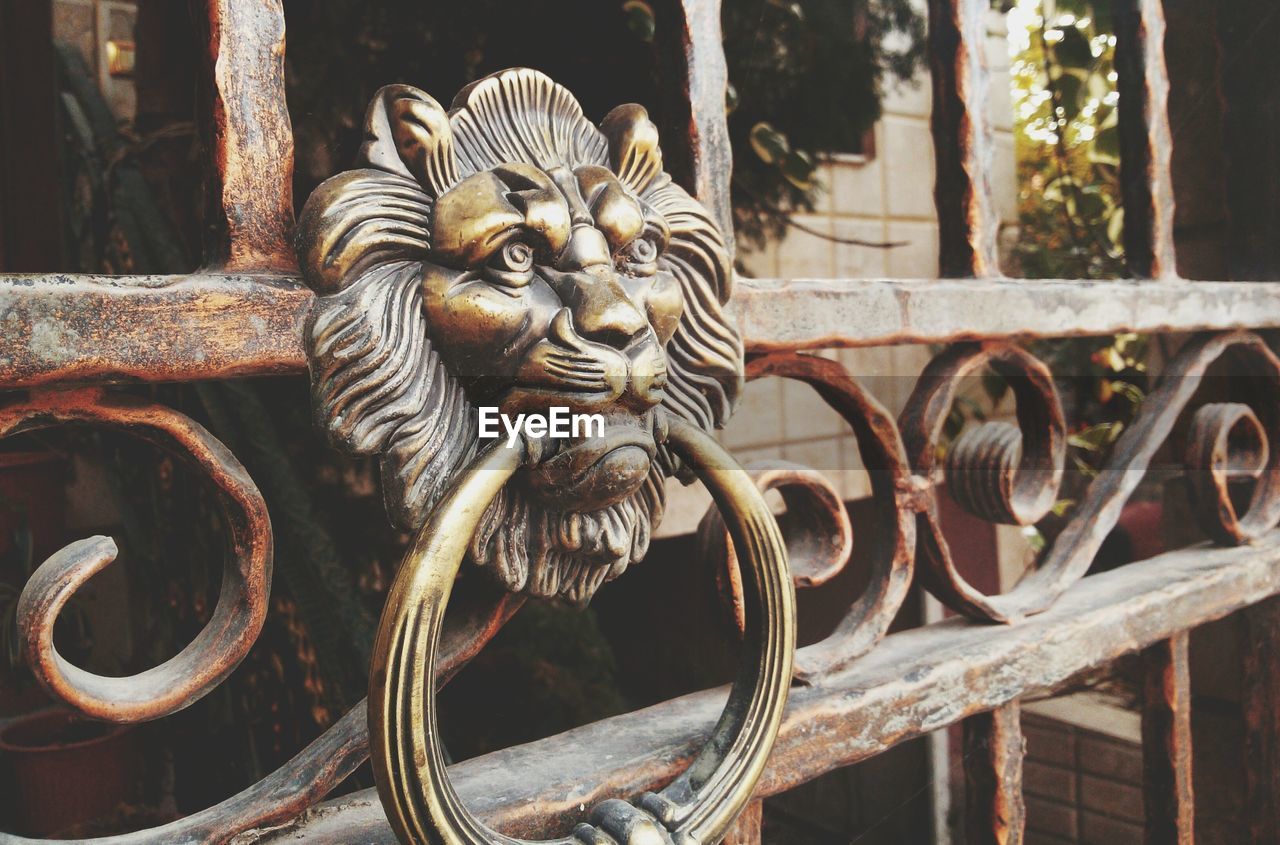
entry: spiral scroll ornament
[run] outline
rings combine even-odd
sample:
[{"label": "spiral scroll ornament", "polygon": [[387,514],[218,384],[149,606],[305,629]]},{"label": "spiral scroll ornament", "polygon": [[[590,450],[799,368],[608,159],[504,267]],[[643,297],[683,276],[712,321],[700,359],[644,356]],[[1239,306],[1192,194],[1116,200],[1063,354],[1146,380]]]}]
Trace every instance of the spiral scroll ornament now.
[{"label": "spiral scroll ornament", "polygon": [[[945,476],[949,493],[966,510],[992,522],[1030,526],[1043,517],[1056,501],[1066,459],[1066,426],[1061,404],[1048,367],[1021,348],[1010,344],[957,344],[933,359],[924,370],[899,420],[914,473],[931,482],[935,480],[938,449],[944,426],[962,380],[990,368],[1006,379],[1015,397],[1017,426],[1006,422],[986,422],[961,434],[947,456]],[[956,568],[942,530],[936,499],[932,494],[924,502],[917,519],[921,538],[919,554],[926,585],[942,602],[958,612],[989,621],[1007,621],[1045,608],[1054,597],[1018,587],[1003,596],[986,596],[969,584]]]},{"label": "spiral scroll ornament", "polygon": [[215,489],[229,539],[218,602],[209,623],[179,654],[158,666],[130,676],[110,677],[93,674],[68,663],[53,646],[53,629],[60,611],[80,587],[115,559],[117,548],[109,537],[96,537],[78,541],[55,553],[37,569],[23,589],[16,608],[21,651],[33,674],[51,696],[86,716],[113,722],[141,722],[168,716],[201,698],[225,679],[250,650],[265,620],[272,565],[272,533],[265,503],[243,467],[224,446],[195,421],[165,406],[95,389],[37,395],[0,404],[0,437],[70,423],[101,425],[126,431],[157,445],[192,463]]},{"label": "spiral scroll ornament", "polygon": [[[1237,402],[1216,402],[1203,405],[1194,415],[1187,438],[1185,465],[1189,496],[1201,528],[1216,542],[1230,546],[1255,541],[1280,522],[1280,398],[1280,359],[1254,335],[1242,335],[1205,344],[1199,356],[1232,353],[1240,367],[1235,378],[1243,382],[1253,405]],[[1251,493],[1244,489],[1245,484],[1253,486]]]},{"label": "spiral scroll ornament", "polygon": [[[750,361],[747,368],[748,378],[782,377],[807,383],[847,422],[855,436],[864,467],[870,475],[878,536],[866,544],[867,588],[851,603],[833,632],[823,640],[802,649],[796,654],[796,677],[802,681],[811,681],[825,673],[840,670],[871,649],[885,636],[911,585],[916,542],[915,512],[918,490],[891,414],[835,361],[811,355],[776,353]],[[803,573],[796,573],[796,587],[817,586],[818,580],[803,580]],[[847,565],[855,550],[851,544],[840,560],[840,569]],[[834,576],[834,563],[825,563],[823,580]],[[789,539],[790,545],[802,548],[807,544],[799,537]],[[813,524],[820,531],[829,531],[825,520]]]}]

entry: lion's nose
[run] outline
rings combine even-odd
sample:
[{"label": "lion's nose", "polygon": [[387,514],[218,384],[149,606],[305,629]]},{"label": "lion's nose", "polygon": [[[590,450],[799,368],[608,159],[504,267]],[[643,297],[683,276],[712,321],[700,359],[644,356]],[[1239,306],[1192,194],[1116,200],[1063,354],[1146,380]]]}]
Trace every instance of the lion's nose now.
[{"label": "lion's nose", "polygon": [[622,287],[611,267],[604,265],[596,265],[577,272],[548,274],[562,301],[572,312],[574,326],[581,337],[621,349],[625,348],[648,328],[647,320]]}]

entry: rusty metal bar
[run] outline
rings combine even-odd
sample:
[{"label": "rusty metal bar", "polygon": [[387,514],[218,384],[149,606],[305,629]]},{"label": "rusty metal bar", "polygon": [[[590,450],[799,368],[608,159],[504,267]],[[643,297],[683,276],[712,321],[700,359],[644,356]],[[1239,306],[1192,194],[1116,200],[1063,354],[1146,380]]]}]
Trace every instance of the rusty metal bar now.
[{"label": "rusty metal bar", "polygon": [[1170,88],[1164,53],[1165,22],[1162,0],[1121,0],[1115,7],[1117,89],[1119,96],[1119,118],[1125,254],[1130,273],[1136,278],[1160,279],[1177,277],[1173,228],[1175,207],[1171,169],[1172,141],[1167,106]]},{"label": "rusty metal bar", "polygon": [[674,26],[660,25],[659,34],[663,42],[664,63],[676,78],[664,81],[665,105],[673,125],[682,125],[682,131],[664,144],[667,169],[708,208],[728,242],[729,254],[733,255],[733,228],[730,198],[732,156],[725,111],[728,77],[722,41],[721,0],[668,0],[659,9],[659,20],[674,19]]},{"label": "rusty metal bar", "polygon": [[231,272],[292,272],[297,266],[290,240],[293,226],[292,178],[294,145],[285,96],[284,60],[285,24],[281,0],[207,0],[209,65],[212,79],[212,99],[205,128],[213,161],[206,225],[209,234],[205,255],[210,265]]},{"label": "rusty metal bar", "polygon": [[1142,719],[1144,771],[1145,842],[1149,845],[1192,845],[1194,833],[1194,803],[1192,779],[1191,696],[1188,648],[1190,634],[1183,630],[1171,638],[1153,645],[1143,653],[1146,675]]},{"label": "rusty metal bar", "polygon": [[[194,274],[187,276],[106,277],[82,275],[0,276],[0,390],[71,381],[182,381],[305,371],[302,331],[314,295],[293,278],[257,275]],[[970,339],[1102,335],[1125,331],[1161,332],[1280,327],[1280,283],[1178,282],[1007,280],[895,280],[873,281],[740,279],[727,310],[740,327],[749,353],[910,343],[939,343]]]},{"label": "rusty metal bar", "polygon": [[1022,788],[1025,742],[1020,725],[1020,707],[1016,700],[991,711],[971,717],[963,723],[963,736],[966,782],[966,845],[1021,845],[1025,834],[1026,812]]},{"label": "rusty metal bar", "polygon": [[1244,810],[1250,845],[1261,845],[1280,842],[1280,756],[1280,599],[1273,599],[1246,610],[1242,618],[1245,635],[1243,645],[1243,682],[1245,733],[1244,759],[1246,788]]},{"label": "rusty metal bar", "polygon": [[[1220,550],[1197,546],[1084,579],[1048,611],[1011,627],[970,624],[957,619],[893,635],[847,670],[816,679],[792,690],[780,738],[756,793],[761,798],[790,789],[825,772],[874,756],[889,746],[935,731],[1033,692],[1056,687],[1074,675],[1280,593],[1280,531],[1251,546]],[[653,789],[681,770],[706,738],[723,706],[725,689],[701,692],[452,766],[452,783],[475,814],[512,836],[544,835],[601,798]],[[371,790],[332,801],[294,825],[245,837],[244,842],[299,842],[328,845],[353,841],[390,845],[396,841]],[[1274,723],[1280,706],[1261,711]],[[1271,778],[1280,768],[1259,771]]]},{"label": "rusty metal bar", "polygon": [[761,801],[752,801],[739,817],[724,839],[722,845],[761,845],[763,805]]},{"label": "rusty metal bar", "polygon": [[935,193],[940,229],[940,276],[958,278],[1000,276],[997,249],[998,222],[989,177],[992,165],[993,143],[987,108],[989,77],[985,55],[985,17],[990,4],[984,0],[928,0],[928,38],[933,96],[931,123],[937,167]]},{"label": "rusty metal bar", "polygon": [[886,345],[904,343],[943,343],[970,338],[1095,336],[1125,331],[1155,332],[1192,331],[1215,328],[1264,328],[1280,324],[1280,284],[1262,283],[1247,286],[1222,282],[1180,282],[1176,285],[1127,281],[990,280],[892,280],[878,281],[800,280],[786,282],[742,279],[728,308],[743,334],[749,352]]},{"label": "rusty metal bar", "polygon": [[187,276],[156,276],[112,277],[59,275],[0,278],[0,388],[28,387],[57,382],[90,381],[178,381],[302,371],[306,368],[301,331],[314,294],[293,280],[260,276],[203,274]]}]

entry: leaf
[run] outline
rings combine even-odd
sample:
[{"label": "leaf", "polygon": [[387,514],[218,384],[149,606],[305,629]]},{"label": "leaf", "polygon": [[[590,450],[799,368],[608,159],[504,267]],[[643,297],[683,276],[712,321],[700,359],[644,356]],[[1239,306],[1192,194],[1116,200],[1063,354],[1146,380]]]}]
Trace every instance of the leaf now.
[{"label": "leaf", "polygon": [[1044,535],[1034,526],[1025,526],[1022,530],[1022,534],[1032,551],[1037,554],[1043,551],[1046,545],[1046,541]]},{"label": "leaf", "polygon": [[640,40],[645,43],[652,43],[656,28],[655,17],[651,6],[643,0],[626,0],[622,6],[628,30]]},{"label": "leaf", "polygon": [[1086,72],[1093,67],[1094,58],[1091,46],[1087,35],[1075,26],[1060,28],[1061,38],[1052,47],[1055,60],[1068,71],[1075,71]]},{"label": "leaf", "polygon": [[792,151],[786,155],[781,164],[781,168],[784,176],[791,184],[802,190],[810,190],[814,184],[813,176],[816,169],[816,163],[810,155],[803,151]]},{"label": "leaf", "polygon": [[1115,421],[1089,426],[1077,432],[1068,435],[1068,444],[1076,448],[1092,452],[1098,452],[1115,441],[1124,427],[1123,422]]},{"label": "leaf", "polygon": [[1041,196],[1045,201],[1052,202],[1063,202],[1070,194],[1074,192],[1072,179],[1068,176],[1064,176],[1053,179],[1047,183],[1041,192]]},{"label": "leaf", "polygon": [[1097,129],[1089,155],[1090,160],[1097,164],[1106,164],[1118,167],[1120,163],[1120,139],[1118,125],[1118,109],[1112,107],[1105,117],[1098,124]]},{"label": "leaf", "polygon": [[1054,86],[1058,93],[1058,102],[1062,107],[1067,121],[1076,120],[1087,99],[1087,93],[1084,78],[1073,73],[1063,73],[1054,82]]},{"label": "leaf", "polygon": [[1093,0],[1058,0],[1053,5],[1052,10],[1046,10],[1046,13],[1055,17],[1062,14],[1071,14],[1078,18],[1088,16],[1093,13]]},{"label": "leaf", "polygon": [[1088,220],[1102,219],[1106,217],[1110,206],[1110,197],[1103,193],[1097,185],[1089,185],[1081,190],[1077,199],[1078,213]]},{"label": "leaf", "polygon": [[1076,455],[1071,455],[1072,459],[1078,471],[1087,478],[1094,478],[1098,476],[1098,471],[1093,467]]},{"label": "leaf", "polygon": [[1107,225],[1107,234],[1113,245],[1118,245],[1122,244],[1124,224],[1124,209],[1121,207],[1114,210]]},{"label": "leaf", "polygon": [[1122,396],[1132,404],[1136,406],[1141,404],[1144,400],[1146,396],[1145,392],[1140,388],[1132,383],[1120,380],[1112,380],[1109,384],[1112,391]]},{"label": "leaf", "polygon": [[778,164],[788,153],[790,149],[787,137],[767,122],[762,121],[754,124],[749,137],[752,148],[760,159],[769,164]]}]

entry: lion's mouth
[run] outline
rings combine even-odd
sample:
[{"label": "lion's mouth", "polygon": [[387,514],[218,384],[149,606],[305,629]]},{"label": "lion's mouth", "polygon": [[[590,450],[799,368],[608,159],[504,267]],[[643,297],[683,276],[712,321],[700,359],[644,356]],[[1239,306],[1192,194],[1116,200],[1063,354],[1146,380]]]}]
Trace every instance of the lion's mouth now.
[{"label": "lion's mouth", "polygon": [[593,436],[557,441],[555,452],[526,472],[528,486],[539,499],[560,509],[573,511],[598,510],[620,501],[637,490],[649,473],[657,448],[647,415],[641,416],[606,416],[604,436]]}]

